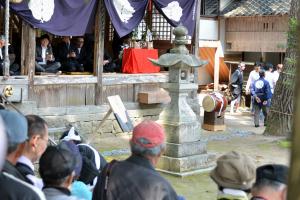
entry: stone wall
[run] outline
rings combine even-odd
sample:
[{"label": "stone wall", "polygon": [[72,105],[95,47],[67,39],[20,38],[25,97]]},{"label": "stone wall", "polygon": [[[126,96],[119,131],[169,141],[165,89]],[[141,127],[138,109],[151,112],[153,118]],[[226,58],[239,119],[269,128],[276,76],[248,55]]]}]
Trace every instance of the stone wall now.
[{"label": "stone wall", "polygon": [[[109,109],[109,105],[95,106],[87,106],[65,107],[58,108],[56,107],[40,108],[36,108],[33,102],[23,102],[22,104],[18,105],[19,109],[25,114],[36,114],[42,116],[47,122],[50,129],[49,131],[52,136],[53,134],[56,141],[63,131],[68,129],[68,127],[73,126],[86,138],[92,138],[92,135],[96,134],[102,137],[110,137],[122,134],[122,131],[119,126],[113,114],[110,115],[100,129],[99,125]],[[165,105],[159,104],[149,105],[145,105],[137,103],[123,103],[128,111],[129,116],[132,121],[134,125],[146,119],[153,120],[158,120],[158,117],[164,106]]]}]

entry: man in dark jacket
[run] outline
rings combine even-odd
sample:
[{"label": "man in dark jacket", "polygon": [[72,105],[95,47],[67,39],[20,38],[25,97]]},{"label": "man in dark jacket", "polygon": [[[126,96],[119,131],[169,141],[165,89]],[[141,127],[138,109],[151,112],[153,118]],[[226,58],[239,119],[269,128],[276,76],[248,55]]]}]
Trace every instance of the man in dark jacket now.
[{"label": "man in dark jacket", "polygon": [[25,147],[21,156],[18,160],[16,166],[20,173],[27,178],[27,182],[41,189],[43,188],[43,183],[41,179],[35,176],[34,169],[35,171],[34,163],[37,162],[46,149],[48,142],[48,127],[46,121],[44,120],[40,117],[36,115],[27,115],[26,118],[28,122],[28,139],[25,144]]},{"label": "man in dark jacket", "polygon": [[238,110],[242,93],[243,83],[243,72],[245,68],[245,62],[244,64],[243,62],[238,65],[238,69],[232,74],[230,82],[230,89],[232,94],[231,105],[230,113],[233,113],[234,110],[234,106],[236,106],[236,110]]},{"label": "man in dark jacket", "polygon": [[68,150],[59,145],[57,146],[49,146],[44,153],[41,158],[39,164],[40,164],[39,171],[42,178],[45,186],[44,185],[43,191],[47,199],[48,200],[79,200],[76,197],[71,195],[70,188],[75,176],[75,170],[77,166],[76,157]]},{"label": "man in dark jacket", "polygon": [[59,61],[62,65],[62,70],[65,71],[70,72],[74,72],[79,70],[78,68],[80,67],[78,62],[76,60],[75,46],[71,43],[70,36],[65,36],[62,38],[62,42],[58,45],[57,52],[57,61]]},{"label": "man in dark jacket", "polygon": [[44,200],[45,198],[41,191],[33,186],[25,182],[25,178],[15,167],[15,165],[22,152],[24,148],[25,142],[27,139],[27,123],[26,118],[18,113],[10,111],[4,110],[0,110],[0,115],[4,123],[5,127],[5,131],[7,136],[8,142],[8,146],[5,165],[0,173],[0,199],[17,200],[21,199],[28,200]]},{"label": "man in dark jacket", "polygon": [[92,53],[93,51],[92,49],[88,50],[87,48],[84,44],[84,37],[77,37],[75,43],[75,48],[76,60],[79,64],[77,69],[80,71],[88,71],[93,72],[93,61],[92,57],[93,57]]},{"label": "man in dark jacket", "polygon": [[40,45],[37,45],[36,48],[36,64],[35,68],[36,72],[42,72],[57,73],[59,70],[61,66],[61,64],[60,63],[55,61],[55,58],[53,54],[52,48],[50,44],[50,39],[48,35],[46,34],[44,35],[42,35],[40,39]]},{"label": "man in dark jacket", "polygon": [[[10,64],[9,69],[10,76],[11,75],[19,75],[20,73],[20,65],[15,62],[16,58],[16,54],[14,53],[14,49],[10,44],[8,50]],[[5,51],[5,37],[4,35],[0,35],[0,75],[3,75],[4,71],[4,67]]]},{"label": "man in dark jacket", "polygon": [[253,98],[254,117],[254,121],[255,127],[259,127],[259,118],[261,109],[264,115],[264,124],[266,127],[266,122],[269,109],[271,101],[272,94],[271,92],[270,85],[268,81],[264,79],[265,75],[265,71],[263,70],[262,69],[259,73],[260,78],[253,83],[251,87],[251,94]]},{"label": "man in dark jacket", "polygon": [[[122,200],[127,200],[131,199],[138,200],[175,200],[178,198],[176,193],[172,187],[155,169],[157,163],[165,148],[165,135],[161,126],[153,121],[144,121],[134,128],[132,137],[130,143],[132,154],[127,160],[123,161],[110,163],[102,173],[100,179],[94,189],[93,200],[100,200],[104,199],[111,200],[115,199]],[[108,188],[104,188],[106,184]]]}]

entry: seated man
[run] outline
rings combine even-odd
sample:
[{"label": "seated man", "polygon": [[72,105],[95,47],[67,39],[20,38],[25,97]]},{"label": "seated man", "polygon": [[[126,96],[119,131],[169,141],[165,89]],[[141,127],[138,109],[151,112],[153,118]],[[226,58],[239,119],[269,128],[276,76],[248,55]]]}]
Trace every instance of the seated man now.
[{"label": "seated man", "polygon": [[76,53],[75,46],[71,43],[70,38],[70,36],[65,36],[62,38],[62,42],[58,45],[57,52],[58,53],[57,60],[62,64],[63,70],[63,71],[72,72],[80,71],[84,71],[83,68],[78,62],[76,58]]},{"label": "seated man", "polygon": [[264,199],[281,200],[285,200],[286,198],[287,187],[288,175],[288,167],[283,165],[273,164],[269,164],[271,165],[265,165],[258,168],[257,167],[256,174],[256,181],[253,187],[251,192],[253,196],[251,200],[260,200]]},{"label": "seated man", "polygon": [[57,73],[59,70],[61,66],[61,64],[60,63],[55,61],[55,58],[53,54],[52,48],[50,44],[50,39],[48,35],[47,34],[40,36],[40,45],[37,45],[36,48],[36,72],[40,72]]},{"label": "seated man", "polygon": [[219,200],[232,200],[230,199],[239,200],[248,200],[248,194],[247,194],[250,190],[254,181],[255,177],[255,164],[253,160],[249,157],[243,154],[238,153],[234,151],[232,151],[220,157],[217,161],[217,165],[210,175],[213,180],[217,185],[219,190],[217,198]]},{"label": "seated man", "polygon": [[[8,50],[10,63],[9,72],[10,75],[19,75],[20,73],[20,65],[15,62],[16,58],[16,56],[14,52],[13,48],[10,44]],[[0,75],[3,75],[4,71],[4,67],[5,51],[5,37],[4,35],[0,35]]]},{"label": "seated man", "polygon": [[41,158],[39,163],[40,167],[39,168],[39,172],[43,180],[45,187],[44,185],[43,191],[47,199],[48,200],[56,200],[60,199],[69,200],[77,200],[76,196],[71,196],[70,187],[73,181],[75,174],[76,163],[76,159],[74,155],[68,150],[64,149],[59,146],[49,146],[44,153]]},{"label": "seated man", "polygon": [[78,69],[80,71],[84,71],[84,70],[88,71],[93,72],[93,58],[92,60],[93,54],[92,56],[93,49],[88,50],[84,44],[84,37],[78,37],[76,38],[75,39],[75,47],[76,61],[78,62],[80,67],[76,69]]},{"label": "seated man", "polygon": [[40,189],[42,189],[43,185],[43,183],[41,179],[36,177],[34,171],[34,163],[39,160],[40,156],[43,154],[46,149],[48,142],[48,130],[46,121],[39,117],[40,116],[32,115],[28,115],[26,116],[28,123],[28,139],[26,142],[24,150],[21,157],[19,158],[16,166],[19,171],[27,178],[27,182],[39,188]]},{"label": "seated man", "polygon": [[0,173],[0,199],[13,199],[36,200],[44,200],[45,198],[43,194],[40,190],[24,181],[24,177],[19,172],[16,168],[15,165],[18,159],[21,155],[25,145],[25,141],[27,140],[27,123],[26,118],[18,113],[6,110],[0,110],[0,115],[3,121],[5,126],[5,130],[8,141],[8,147],[6,157],[6,161],[4,167]]},{"label": "seated man", "polygon": [[120,67],[117,66],[113,61],[111,57],[107,52],[107,51],[104,50],[104,54],[103,67],[103,72],[120,72]]},{"label": "seated man", "polygon": [[162,127],[154,121],[144,121],[138,125],[133,129],[132,138],[130,141],[132,155],[127,159],[123,161],[116,161],[109,164],[107,166],[101,174],[100,181],[97,182],[93,192],[93,200],[104,199],[110,200],[115,199],[121,200],[138,199],[151,200],[149,199],[161,200],[165,199],[174,200],[178,199],[178,196],[168,181],[163,178],[155,169],[155,167],[165,148],[165,135]]}]

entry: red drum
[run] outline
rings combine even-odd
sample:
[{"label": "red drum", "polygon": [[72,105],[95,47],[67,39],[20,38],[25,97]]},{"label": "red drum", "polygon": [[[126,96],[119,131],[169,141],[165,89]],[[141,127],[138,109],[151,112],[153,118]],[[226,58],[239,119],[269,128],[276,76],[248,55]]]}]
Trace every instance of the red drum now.
[{"label": "red drum", "polygon": [[203,102],[202,100],[202,105],[205,111],[208,112],[219,112],[219,114],[224,111],[225,111],[226,108],[228,103],[227,100],[223,94],[217,92],[213,92],[204,97]]}]

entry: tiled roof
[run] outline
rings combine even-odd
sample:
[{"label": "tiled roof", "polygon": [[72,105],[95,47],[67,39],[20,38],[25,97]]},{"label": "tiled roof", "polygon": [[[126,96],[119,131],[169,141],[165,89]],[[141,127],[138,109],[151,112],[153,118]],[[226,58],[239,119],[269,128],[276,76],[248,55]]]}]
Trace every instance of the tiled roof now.
[{"label": "tiled roof", "polygon": [[203,15],[217,15],[218,13],[218,0],[206,0],[205,3],[205,14]]},{"label": "tiled roof", "polygon": [[231,4],[226,7],[221,13],[226,17],[243,16],[247,16],[266,15],[281,15],[288,14],[290,9],[290,4],[291,0],[234,0]]}]

